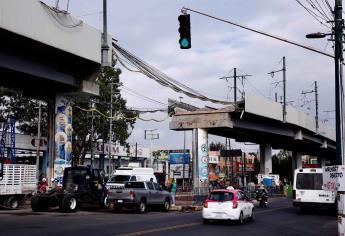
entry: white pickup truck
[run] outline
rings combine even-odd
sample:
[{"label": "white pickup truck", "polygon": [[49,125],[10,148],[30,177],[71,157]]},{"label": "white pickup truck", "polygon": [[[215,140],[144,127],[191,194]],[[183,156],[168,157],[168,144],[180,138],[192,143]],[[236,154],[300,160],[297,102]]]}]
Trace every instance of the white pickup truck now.
[{"label": "white pickup truck", "polygon": [[18,207],[20,203],[24,201],[25,197],[26,196],[35,192],[37,183],[36,176],[36,165],[14,164],[3,164],[3,177],[0,181],[0,205],[4,207],[13,209]]}]

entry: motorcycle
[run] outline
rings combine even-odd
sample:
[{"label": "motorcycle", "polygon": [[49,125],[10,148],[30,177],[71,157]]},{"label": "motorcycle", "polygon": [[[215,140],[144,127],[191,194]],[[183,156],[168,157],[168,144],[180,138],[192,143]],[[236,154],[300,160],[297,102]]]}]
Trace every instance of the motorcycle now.
[{"label": "motorcycle", "polygon": [[256,192],[256,199],[259,203],[259,206],[262,207],[267,207],[268,203],[268,194],[266,190],[264,189],[258,189]]}]

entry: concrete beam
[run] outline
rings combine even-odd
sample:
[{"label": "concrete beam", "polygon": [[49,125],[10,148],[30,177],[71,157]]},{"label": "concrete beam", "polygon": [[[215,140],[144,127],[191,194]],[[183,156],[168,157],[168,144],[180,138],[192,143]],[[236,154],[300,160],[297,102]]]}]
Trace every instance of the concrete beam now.
[{"label": "concrete beam", "polygon": [[233,128],[233,123],[231,120],[231,118],[229,113],[217,113],[199,114],[195,114],[194,112],[187,115],[181,115],[173,116],[171,121],[169,125],[170,129],[175,130],[183,130],[201,128],[223,128],[221,127]]}]

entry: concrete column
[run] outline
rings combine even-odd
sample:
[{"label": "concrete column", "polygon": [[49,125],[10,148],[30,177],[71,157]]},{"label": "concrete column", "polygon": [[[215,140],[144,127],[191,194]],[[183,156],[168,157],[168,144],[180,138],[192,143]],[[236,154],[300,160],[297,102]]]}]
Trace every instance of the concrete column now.
[{"label": "concrete column", "polygon": [[46,158],[47,158],[46,162],[47,168],[46,176],[48,177],[48,183],[50,187],[52,183],[51,181],[54,176],[54,159],[55,151],[54,147],[55,143],[54,136],[55,138],[55,98],[48,100],[47,112],[48,114],[48,121],[47,128],[48,132],[47,143],[48,141],[47,148],[47,153]]},{"label": "concrete column", "polygon": [[268,174],[272,173],[272,148],[271,144],[260,144],[260,173],[263,174]]},{"label": "concrete column", "polygon": [[293,153],[292,151],[292,160],[293,172],[294,174],[294,170],[297,169],[302,169],[302,154],[303,153],[294,151]]},{"label": "concrete column", "polygon": [[198,173],[198,134],[197,129],[193,129],[192,134],[192,170],[193,188],[194,190],[198,188],[199,187],[198,182],[199,184]]}]

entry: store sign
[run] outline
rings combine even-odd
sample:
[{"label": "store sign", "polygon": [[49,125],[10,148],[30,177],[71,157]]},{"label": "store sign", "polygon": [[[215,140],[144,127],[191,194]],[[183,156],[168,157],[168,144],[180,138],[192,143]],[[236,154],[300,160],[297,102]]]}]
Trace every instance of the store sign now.
[{"label": "store sign", "polygon": [[329,166],[323,167],[323,188],[324,190],[335,191],[345,191],[345,165],[338,165],[334,166]]},{"label": "store sign", "polygon": [[212,164],[218,164],[219,162],[219,157],[217,156],[209,156],[209,163]]}]

